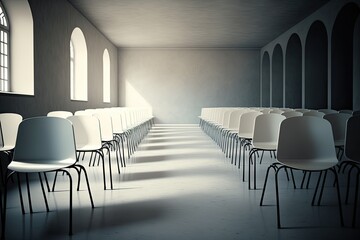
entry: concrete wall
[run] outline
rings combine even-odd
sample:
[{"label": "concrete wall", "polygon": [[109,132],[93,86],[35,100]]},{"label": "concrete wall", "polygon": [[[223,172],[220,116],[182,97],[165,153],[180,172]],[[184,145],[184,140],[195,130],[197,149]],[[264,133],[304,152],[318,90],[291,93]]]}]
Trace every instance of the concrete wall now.
[{"label": "concrete wall", "polygon": [[[279,44],[284,51],[283,56],[284,71],[283,75],[284,89],[283,93],[284,107],[328,108],[341,109],[360,109],[360,103],[359,97],[360,93],[359,84],[360,74],[357,67],[359,64],[359,55],[358,46],[360,31],[359,25],[360,0],[333,0],[306,18],[272,41],[261,49],[261,62],[266,53],[270,55],[270,69],[273,65],[272,58],[275,47]],[[300,57],[302,62],[297,61],[302,71],[297,70],[289,74],[285,71],[294,71],[294,65],[286,68],[289,60],[293,62],[293,57],[287,53],[289,40],[294,34],[298,35],[300,39],[301,49],[301,57],[297,51],[296,58]],[[274,74],[269,73],[261,77],[267,82],[270,77],[270,85],[272,85]],[[299,105],[299,100],[291,101],[290,93],[294,93],[294,97],[303,96]],[[265,88],[261,88],[261,98],[268,98],[269,92],[263,92]],[[320,25],[324,26],[320,30],[325,34],[319,35],[319,29],[312,31],[311,30]],[[298,78],[301,78],[301,87],[299,87]],[[260,67],[267,69],[269,65],[265,65]],[[273,106],[273,102],[269,105]]]},{"label": "concrete wall", "polygon": [[133,49],[119,49],[119,90],[121,106],[135,106],[139,105],[152,107],[157,123],[197,123],[201,107],[232,106],[259,106],[260,102],[259,88],[260,70],[260,49]]},{"label": "concrete wall", "polygon": [[[107,39],[82,15],[65,0],[29,0],[33,16],[34,26],[34,96],[30,96],[0,93],[0,112],[16,112],[21,114],[25,117],[44,115],[48,112],[54,110],[66,110],[74,112],[79,109],[116,106],[118,105],[117,62],[117,48]],[[76,27],[80,27],[84,33],[88,49],[88,101],[70,101],[70,56],[69,43],[72,31]],[[103,85],[102,80],[103,73],[102,66],[103,52],[106,47],[108,49],[111,61],[111,103],[103,103],[102,88]]]}]

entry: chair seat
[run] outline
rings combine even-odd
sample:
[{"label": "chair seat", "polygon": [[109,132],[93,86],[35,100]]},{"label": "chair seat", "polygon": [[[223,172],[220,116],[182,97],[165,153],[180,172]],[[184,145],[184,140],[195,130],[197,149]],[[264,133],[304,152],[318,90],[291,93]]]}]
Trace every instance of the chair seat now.
[{"label": "chair seat", "polygon": [[6,145],[2,146],[4,147],[0,147],[0,151],[10,151],[14,149],[14,146]]},{"label": "chair seat", "polygon": [[297,160],[291,159],[291,164],[289,164],[290,161],[282,162],[282,164],[288,167],[290,167],[294,169],[310,171],[319,171],[328,169],[334,166],[338,163],[338,160],[333,158],[328,158],[330,159],[322,159],[320,162],[319,159],[317,159],[312,163],[311,164],[311,160],[307,159],[295,159]]},{"label": "chair seat", "polygon": [[253,135],[253,133],[240,133],[242,134],[238,134],[239,138],[250,139],[252,139]]},{"label": "chair seat", "polygon": [[277,142],[253,142],[253,147],[261,150],[276,150],[277,148]]},{"label": "chair seat", "polygon": [[75,163],[74,159],[64,159],[66,160],[57,161],[53,161],[49,164],[47,164],[43,162],[39,163],[33,162],[23,162],[13,161],[8,165],[8,169],[11,170],[18,172],[44,172],[57,170],[63,168],[69,167]]},{"label": "chair seat", "polygon": [[77,144],[77,149],[75,150],[80,151],[89,151],[98,150],[102,148],[102,146],[100,145],[91,144],[93,145],[85,144],[86,145],[78,144]]},{"label": "chair seat", "polygon": [[336,147],[343,147],[344,145],[344,140],[337,140],[334,142]]}]

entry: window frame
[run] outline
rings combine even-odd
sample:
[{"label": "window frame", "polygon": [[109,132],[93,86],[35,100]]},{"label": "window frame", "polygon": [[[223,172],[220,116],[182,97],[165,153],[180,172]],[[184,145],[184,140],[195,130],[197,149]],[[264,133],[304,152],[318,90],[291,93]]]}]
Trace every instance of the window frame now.
[{"label": "window frame", "polygon": [[0,1],[0,57],[0,92],[3,93],[11,93],[11,89],[10,66],[11,68],[10,61],[10,26],[9,19],[4,6]]}]

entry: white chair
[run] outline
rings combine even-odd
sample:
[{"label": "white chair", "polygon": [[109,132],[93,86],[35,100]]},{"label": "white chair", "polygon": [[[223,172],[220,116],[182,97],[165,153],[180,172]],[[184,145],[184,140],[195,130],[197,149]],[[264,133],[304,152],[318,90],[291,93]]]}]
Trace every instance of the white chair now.
[{"label": "white chair", "polygon": [[[239,146],[239,155],[238,168],[240,168],[241,154],[242,152],[243,154],[243,181],[245,181],[245,152],[247,147],[250,147],[251,141],[253,137],[254,128],[255,122],[256,117],[264,113],[257,111],[251,111],[249,112],[244,113],[241,115],[239,129],[237,137],[238,137],[240,143]],[[236,163],[236,158],[235,160],[235,165]]]},{"label": "white chair", "polygon": [[352,222],[352,227],[356,227],[356,217],[358,212],[357,207],[359,195],[359,191],[360,169],[360,150],[359,146],[360,138],[360,115],[352,116],[352,117],[348,119],[346,131],[345,146],[345,159],[344,163],[351,166],[351,167],[348,173],[348,180],[346,192],[346,198],[345,203],[348,204],[349,192],[351,179],[351,175],[354,170],[356,170],[356,179],[354,199],[354,207],[352,211],[353,215]]},{"label": "white chair", "polygon": [[360,110],[357,110],[353,111],[353,116],[357,116],[360,115]]},{"label": "white chair", "polygon": [[305,113],[304,111],[303,116],[310,116],[322,118],[324,117],[325,113],[317,111],[318,110],[311,110],[306,112]]},{"label": "white chair", "polygon": [[231,113],[229,121],[229,126],[227,132],[228,144],[226,153],[227,152],[226,156],[232,157],[231,158],[231,164],[233,163],[234,159],[234,154],[235,144],[238,144],[237,137],[237,136],[239,129],[241,115],[246,112],[250,110],[247,109],[237,109]]},{"label": "white chair", "polygon": [[[14,113],[4,113],[0,114],[0,119],[1,135],[2,143],[0,146],[0,152],[3,152],[7,157],[8,163],[5,164],[7,165],[11,160],[13,151],[15,147],[18,129],[19,125],[23,119],[21,115]],[[5,168],[2,163],[2,160],[0,160],[0,164],[1,180],[4,184],[3,169],[6,169]]]},{"label": "white chair", "polygon": [[301,116],[303,116],[303,113],[298,111],[287,111],[289,112],[285,112],[281,114],[287,118]]},{"label": "white chair", "polygon": [[84,110],[79,110],[74,112],[74,116],[83,115],[91,116],[93,115],[89,112]]},{"label": "white chair", "polygon": [[270,113],[268,114],[263,114],[256,117],[255,122],[253,135],[251,145],[251,149],[249,153],[248,178],[248,188],[251,189],[251,169],[250,171],[251,162],[253,163],[253,167],[254,175],[253,173],[254,183],[254,189],[256,189],[256,157],[255,153],[262,150],[262,155],[266,151],[270,152],[275,152],[277,148],[278,139],[280,126],[281,122],[287,117],[274,113]]},{"label": "white chair", "polygon": [[323,118],[329,121],[332,127],[333,134],[335,146],[338,150],[338,159],[341,160],[342,158],[345,140],[345,137],[347,122],[351,115],[346,113],[333,113],[329,114],[326,114]]},{"label": "white chair", "polygon": [[[125,157],[125,150],[124,152],[125,145],[125,141],[127,143],[128,132],[123,130],[125,129],[124,128],[122,120],[122,115],[121,117],[122,112],[121,110],[114,108],[111,109],[109,109],[109,114],[111,117],[113,129],[113,132],[115,136],[116,142],[117,140],[119,147],[121,143],[121,150],[119,149],[121,166],[124,167],[126,166]],[[130,157],[129,152],[128,153],[128,157]],[[126,148],[129,148],[128,144]],[[120,169],[117,170],[120,172]]]},{"label": "white chair", "polygon": [[[79,161],[80,153],[91,153],[90,161],[89,162],[89,167],[93,158],[95,163],[95,160],[97,155],[102,159],[102,163],[104,190],[106,190],[105,162],[101,134],[99,121],[97,117],[86,115],[74,115],[76,116],[71,116],[67,118],[73,125],[75,138],[76,150],[78,154],[77,158]],[[109,164],[111,164],[110,155],[109,156]]]},{"label": "white chair", "polygon": [[[109,155],[110,160],[111,158],[111,149],[114,149],[117,162],[118,170],[120,172],[119,162],[119,158],[118,156],[119,152],[119,148],[118,143],[114,137],[114,135],[111,118],[109,114],[105,112],[98,112],[93,115],[94,116],[98,119],[100,124],[101,134],[102,143],[103,147],[109,149],[108,153]],[[109,164],[109,173],[111,189],[113,189],[112,172],[112,165],[110,161]]]},{"label": "white chair", "polygon": [[[77,170],[79,179],[81,171],[83,171],[86,179],[88,191],[92,207],[94,206],[89,183],[86,171],[84,167],[80,165],[76,165],[76,151],[72,124],[68,120],[55,117],[37,117],[24,120],[19,126],[15,150],[13,156],[12,162],[8,165],[8,170],[11,171],[7,177],[5,187],[4,205],[3,214],[2,237],[4,238],[5,231],[7,183],[10,177],[16,173],[18,177],[18,183],[22,212],[25,213],[21,192],[20,173],[25,173],[28,181],[28,173],[39,173],[40,183],[42,182],[40,172],[62,171],[68,175],[70,181],[69,218],[69,235],[72,235],[72,178],[68,168],[73,168]],[[48,211],[48,207],[44,190],[43,185],[41,184],[44,199]],[[32,212],[30,192],[28,187],[28,191],[30,212]]]},{"label": "white chair", "polygon": [[66,111],[52,111],[48,113],[47,116],[52,117],[58,117],[67,119],[66,118],[73,115],[72,112]]},{"label": "white chair", "polygon": [[269,112],[270,113],[277,114],[281,114],[285,112],[284,110],[278,109],[274,109]]},{"label": "white chair", "polygon": [[2,127],[2,131],[3,145],[1,149],[0,147],[0,151],[9,154],[14,149],[16,141],[18,129],[19,125],[23,119],[21,115],[14,113],[3,113],[1,114],[0,115],[0,122]]},{"label": "white chair", "polygon": [[295,111],[303,113],[310,111],[310,109],[296,108],[298,109],[294,109]]},{"label": "white chair", "polygon": [[317,111],[321,112],[325,114],[338,113],[338,111],[331,109],[318,109]]},{"label": "white chair", "polygon": [[[344,226],[342,211],[338,178],[337,172],[335,167],[338,162],[334,146],[331,124],[326,120],[321,118],[308,116],[301,117],[286,118],[282,123],[280,129],[277,152],[277,162],[269,166],[265,177],[264,186],[261,198],[260,205],[263,205],[263,200],[267,182],[269,170],[274,168],[275,172],[276,198],[277,214],[277,227],[281,229],[280,212],[279,189],[278,173],[282,169],[290,169],[314,172],[320,172],[320,177],[325,172],[325,177],[328,170],[334,173],[338,199],[341,225]],[[319,180],[315,192],[317,193],[319,182]],[[314,194],[313,203],[316,196]]]},{"label": "white chair", "polygon": [[353,110],[345,109],[341,110],[340,109],[339,113],[346,113],[352,115],[353,114]]},{"label": "white chair", "polygon": [[270,112],[274,110],[270,108],[264,108],[266,109],[261,109],[260,112],[266,114],[270,113]]}]

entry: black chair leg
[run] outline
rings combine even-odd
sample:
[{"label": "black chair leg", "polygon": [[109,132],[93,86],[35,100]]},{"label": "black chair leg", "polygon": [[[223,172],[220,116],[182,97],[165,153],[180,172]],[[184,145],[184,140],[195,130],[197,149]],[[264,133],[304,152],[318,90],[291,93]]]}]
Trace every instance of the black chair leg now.
[{"label": "black chair leg", "polygon": [[[318,189],[321,179],[323,172],[322,170],[319,174],[318,180],[316,186],[313,197],[311,205],[314,206],[315,201]],[[309,174],[311,173],[310,171]]]},{"label": "black chair leg", "polygon": [[275,173],[275,177],[276,193],[276,198],[277,214],[277,226],[280,230],[281,226],[280,213],[280,209],[279,192],[279,187],[278,178],[278,174],[281,168],[285,168],[286,167],[282,166],[280,167],[279,167]]},{"label": "black chair leg", "polygon": [[44,177],[46,185],[48,192],[50,192],[50,188],[48,180],[46,173],[47,172],[42,173],[44,174]]},{"label": "black chair leg", "polygon": [[45,191],[43,184],[42,177],[41,178],[41,173],[38,173],[39,178],[41,187],[44,200],[45,201],[46,211],[49,212],[49,208],[48,203],[46,196]]},{"label": "black chair leg", "polygon": [[350,189],[351,175],[354,168],[354,166],[352,166],[349,171],[348,174],[347,183],[346,196],[345,200],[345,204],[348,204],[349,202],[349,191]]},{"label": "black chair leg", "polygon": [[67,175],[68,175],[69,179],[69,185],[70,189],[69,196],[69,234],[70,236],[73,235],[72,222],[73,222],[72,213],[73,212],[72,205],[73,207],[72,200],[72,178],[70,174],[70,172],[65,169],[58,170],[61,171]]},{"label": "black chair leg", "polygon": [[360,171],[358,168],[358,171],[356,179],[356,187],[355,194],[354,205],[353,216],[352,223],[352,227],[355,228],[356,223],[357,207],[358,198],[359,192],[359,181]]},{"label": "black chair leg", "polygon": [[324,176],[322,184],[322,186],[318,200],[318,201],[317,205],[320,206],[321,201],[323,193],[325,183],[327,175],[327,171],[326,169]]},{"label": "black chair leg", "polygon": [[[13,171],[9,173],[5,180],[4,191],[4,197],[3,204],[1,214],[2,212],[1,220],[2,218],[2,220],[1,239],[5,239],[6,216],[7,200],[7,186],[9,179],[11,179],[15,172]],[[22,213],[25,214],[24,206],[21,192],[20,179],[19,175],[20,174],[16,173],[17,177],[20,196],[20,201],[21,205]]]},{"label": "black chair leg", "polygon": [[340,218],[341,226],[344,227],[344,223],[342,207],[340,191],[339,183],[338,179],[338,175],[336,169],[334,168],[329,169],[334,173],[335,178],[336,182],[337,193],[339,209]]},{"label": "black chair leg", "polygon": [[271,168],[275,170],[273,171],[276,171],[276,166],[272,164],[272,165],[269,166],[267,170],[265,179],[263,188],[262,193],[261,199],[260,202],[260,206],[263,206],[263,201],[266,188],[267,184],[267,183],[269,172]]},{"label": "black chair leg", "polygon": [[26,182],[27,190],[28,198],[30,213],[33,213],[33,211],[31,197],[29,182],[28,173],[25,174],[26,178]]},{"label": "black chair leg", "polygon": [[292,177],[293,185],[294,189],[298,188],[296,186],[296,184],[294,176],[292,168],[291,170],[290,168],[291,177]]},{"label": "black chair leg", "polygon": [[[81,165],[75,165],[80,168],[80,172],[81,174],[81,169],[84,173],[84,174],[87,186],[90,199],[92,208],[94,208],[94,204],[92,195],[89,182],[87,173],[85,167]],[[79,173],[79,177],[80,179],[80,175]]]},{"label": "black chair leg", "polygon": [[56,182],[58,173],[58,170],[57,172],[56,170],[55,175],[52,188],[52,192],[54,192]]}]

